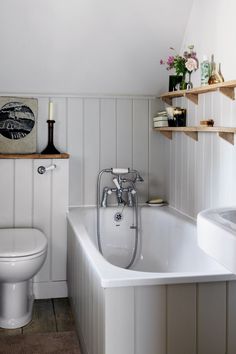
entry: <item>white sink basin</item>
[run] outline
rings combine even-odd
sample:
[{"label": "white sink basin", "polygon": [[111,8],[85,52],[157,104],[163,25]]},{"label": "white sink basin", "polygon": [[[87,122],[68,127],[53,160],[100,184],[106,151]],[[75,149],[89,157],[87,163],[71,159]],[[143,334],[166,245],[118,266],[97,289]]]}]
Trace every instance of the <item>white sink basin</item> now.
[{"label": "white sink basin", "polygon": [[227,208],[223,208],[209,209],[203,211],[199,213],[197,218],[198,240],[199,247],[225,267],[233,273],[236,274],[236,207],[231,207]]}]

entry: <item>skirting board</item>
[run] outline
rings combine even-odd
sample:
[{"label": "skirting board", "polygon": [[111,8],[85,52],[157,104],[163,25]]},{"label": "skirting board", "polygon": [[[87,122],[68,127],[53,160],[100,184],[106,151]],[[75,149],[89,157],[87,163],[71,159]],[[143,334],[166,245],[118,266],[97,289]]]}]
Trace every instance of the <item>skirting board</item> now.
[{"label": "skirting board", "polygon": [[54,282],[34,282],[33,285],[33,290],[35,298],[36,299],[58,298],[63,297],[67,297],[68,295],[67,282],[65,281],[58,281]]}]

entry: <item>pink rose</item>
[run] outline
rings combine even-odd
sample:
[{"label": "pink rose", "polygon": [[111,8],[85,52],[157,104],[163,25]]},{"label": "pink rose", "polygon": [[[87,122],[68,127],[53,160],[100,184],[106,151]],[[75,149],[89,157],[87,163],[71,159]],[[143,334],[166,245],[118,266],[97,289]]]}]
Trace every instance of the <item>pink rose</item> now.
[{"label": "pink rose", "polygon": [[187,62],[186,60],[185,66],[189,72],[193,72],[192,71],[197,69],[198,68],[198,64],[196,60],[193,58],[188,58]]}]

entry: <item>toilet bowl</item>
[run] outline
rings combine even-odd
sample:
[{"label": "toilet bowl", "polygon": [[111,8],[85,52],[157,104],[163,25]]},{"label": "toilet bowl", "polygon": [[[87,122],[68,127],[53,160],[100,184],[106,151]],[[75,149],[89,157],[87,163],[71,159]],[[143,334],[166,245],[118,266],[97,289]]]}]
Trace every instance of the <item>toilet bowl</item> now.
[{"label": "toilet bowl", "polygon": [[11,329],[24,326],[32,319],[32,310],[34,297],[32,287],[32,278],[41,268],[46,258],[47,252],[47,238],[41,231],[31,228],[17,228],[13,229],[0,229],[0,327]]}]

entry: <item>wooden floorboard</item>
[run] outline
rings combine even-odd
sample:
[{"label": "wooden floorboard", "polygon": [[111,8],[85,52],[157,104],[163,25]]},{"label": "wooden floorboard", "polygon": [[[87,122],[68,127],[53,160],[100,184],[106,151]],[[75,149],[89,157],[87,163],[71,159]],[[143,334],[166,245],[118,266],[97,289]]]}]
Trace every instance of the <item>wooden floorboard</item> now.
[{"label": "wooden floorboard", "polygon": [[0,354],[81,354],[79,343],[77,336],[75,332],[66,331],[66,332],[37,333],[33,333],[25,335],[7,336],[2,336],[0,339]]},{"label": "wooden floorboard", "polygon": [[80,354],[79,341],[77,336],[74,322],[68,298],[56,299],[36,300],[34,303],[32,321],[24,327],[10,330],[6,329],[0,329],[0,353],[7,354],[31,354],[35,353],[40,354],[48,353],[69,354]]},{"label": "wooden floorboard", "polygon": [[72,313],[69,302],[68,298],[63,298],[61,299],[53,299],[54,310],[56,322],[57,332],[63,331],[71,331],[75,329],[75,326]]},{"label": "wooden floorboard", "polygon": [[27,325],[23,328],[23,334],[38,333],[52,332],[56,332],[57,330],[56,323],[56,319],[55,319],[53,306],[52,299],[47,299],[45,300],[38,300],[34,302],[33,311],[32,321]]},{"label": "wooden floorboard", "polygon": [[0,336],[16,335],[22,334],[22,328],[12,329],[6,329],[0,328]]},{"label": "wooden floorboard", "polygon": [[[52,299],[36,300],[34,301],[32,321],[27,325],[21,328],[15,329],[0,329],[0,353],[2,353],[1,348],[4,344],[10,350],[3,353],[26,354],[33,353],[34,341],[39,340],[38,346],[39,345],[43,346],[43,342],[40,342],[41,338],[50,341],[50,335],[54,336],[58,334],[53,340],[61,346],[63,341],[60,341],[63,336],[69,340],[70,336],[77,338],[74,321],[68,298],[61,298],[57,299]],[[75,349],[71,349],[60,351],[59,349],[58,353],[80,353],[79,347],[76,345]],[[42,350],[37,352],[48,353],[46,342],[45,343],[46,352]],[[16,346],[17,350],[15,349],[14,345]],[[8,342],[10,346],[7,346]],[[53,351],[54,354],[57,351]]]}]

